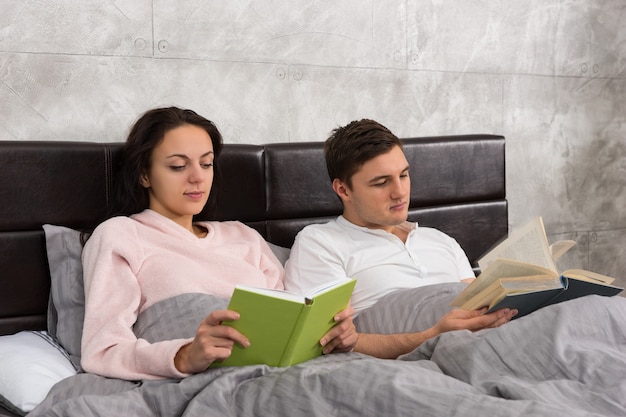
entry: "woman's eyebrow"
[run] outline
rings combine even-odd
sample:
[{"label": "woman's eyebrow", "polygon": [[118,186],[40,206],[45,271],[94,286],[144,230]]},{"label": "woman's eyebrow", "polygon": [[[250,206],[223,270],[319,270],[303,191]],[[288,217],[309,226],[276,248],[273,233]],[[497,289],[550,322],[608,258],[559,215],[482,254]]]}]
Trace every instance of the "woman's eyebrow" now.
[{"label": "woman's eyebrow", "polygon": [[[167,159],[172,158],[178,157],[184,159],[188,160],[190,159],[187,155],[183,154],[172,154],[166,157]],[[201,155],[201,159],[202,158],[206,157],[214,153],[214,151],[209,151]]]}]

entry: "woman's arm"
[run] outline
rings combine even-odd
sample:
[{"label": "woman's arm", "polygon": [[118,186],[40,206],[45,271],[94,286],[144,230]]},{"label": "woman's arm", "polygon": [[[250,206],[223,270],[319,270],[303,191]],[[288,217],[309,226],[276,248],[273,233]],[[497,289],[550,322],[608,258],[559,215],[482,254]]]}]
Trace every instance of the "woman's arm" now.
[{"label": "woman's arm", "polygon": [[83,329],[81,356],[81,365],[85,371],[105,376],[131,380],[167,377],[180,377],[186,376],[175,368],[173,358],[180,347],[190,341],[181,339],[151,344],[145,340],[137,338],[132,329],[136,321],[142,296],[136,273],[142,261],[141,243],[139,243],[130,219],[112,219],[104,223],[95,231],[87,242],[83,251],[83,270],[85,286],[85,317]]}]

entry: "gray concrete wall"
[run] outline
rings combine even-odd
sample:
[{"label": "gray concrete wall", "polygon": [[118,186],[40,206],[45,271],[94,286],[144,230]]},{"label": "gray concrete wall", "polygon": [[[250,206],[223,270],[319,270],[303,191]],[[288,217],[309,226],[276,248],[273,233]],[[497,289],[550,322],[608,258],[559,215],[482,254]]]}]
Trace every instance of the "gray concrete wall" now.
[{"label": "gray concrete wall", "polygon": [[216,121],[229,143],[254,143],[323,140],[334,127],[362,117],[375,118],[401,136],[483,133],[504,134],[507,138],[507,181],[511,228],[516,228],[535,215],[543,215],[551,239],[575,238],[579,247],[567,257],[568,266],[583,267],[626,278],[626,190],[626,5],[623,0],[504,0],[308,1],[135,0],[131,1],[95,0],[0,0],[0,140],[27,140],[121,141],[136,116],[149,108],[165,105],[187,106]]}]

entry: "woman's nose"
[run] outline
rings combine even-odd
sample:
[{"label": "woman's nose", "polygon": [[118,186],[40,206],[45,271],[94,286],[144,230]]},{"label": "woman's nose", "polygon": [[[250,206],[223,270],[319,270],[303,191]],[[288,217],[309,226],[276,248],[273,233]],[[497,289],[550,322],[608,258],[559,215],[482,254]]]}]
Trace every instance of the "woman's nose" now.
[{"label": "woman's nose", "polygon": [[189,182],[194,183],[200,182],[204,181],[205,177],[205,171],[199,166],[194,166],[190,172],[189,175]]}]

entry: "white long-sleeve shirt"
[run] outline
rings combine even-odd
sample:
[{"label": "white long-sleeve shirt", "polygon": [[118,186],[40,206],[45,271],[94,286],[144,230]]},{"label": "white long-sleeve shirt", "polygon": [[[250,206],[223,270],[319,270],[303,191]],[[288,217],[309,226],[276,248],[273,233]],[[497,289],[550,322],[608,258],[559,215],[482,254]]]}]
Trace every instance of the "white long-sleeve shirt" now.
[{"label": "white long-sleeve shirt", "polygon": [[83,330],[81,365],[85,371],[107,376],[131,380],[187,376],[178,371],[173,362],[178,350],[193,339],[182,339],[150,343],[135,336],[132,328],[139,314],[155,303],[174,296],[189,293],[205,293],[229,299],[237,283],[270,288],[283,288],[283,268],[263,239],[256,231],[239,222],[198,222],[208,230],[207,236],[201,239],[171,220],[151,210],[147,210],[133,216],[112,218],[98,226],[87,242],[83,251],[83,263],[85,287],[85,318]]}]

